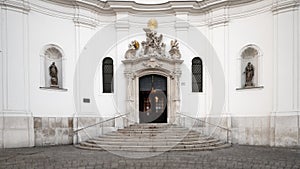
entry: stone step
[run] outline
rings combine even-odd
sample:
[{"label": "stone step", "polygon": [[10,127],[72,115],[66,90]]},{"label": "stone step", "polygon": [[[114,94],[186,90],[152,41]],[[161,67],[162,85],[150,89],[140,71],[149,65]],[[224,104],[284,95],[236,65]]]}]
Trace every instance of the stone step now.
[{"label": "stone step", "polygon": [[162,129],[137,129],[125,128],[123,129],[118,129],[117,132],[186,132],[184,133],[189,132],[194,132],[194,131],[186,129],[176,129],[172,128]]},{"label": "stone step", "polygon": [[126,139],[135,138],[141,139],[139,138],[154,139],[184,139],[182,138],[191,139],[200,139],[204,138],[203,136],[199,135],[165,135],[161,134],[155,135],[135,134],[129,135],[115,134],[113,135],[106,135],[98,137],[98,138],[102,138],[119,139]]},{"label": "stone step", "polygon": [[168,129],[183,129],[177,126],[171,125],[144,125],[140,126],[138,125],[134,126],[136,125],[132,125],[125,128],[132,129],[146,129],[144,130],[151,129],[159,129],[163,130]]},{"label": "stone step", "polygon": [[87,147],[101,149],[99,150],[118,151],[126,151],[145,152],[160,152],[176,150],[188,150],[192,151],[199,150],[212,150],[212,149],[228,147],[228,145],[221,143],[213,143],[201,145],[187,145],[167,146],[155,146],[143,145],[137,146],[127,145],[121,146],[105,145],[101,145],[86,143],[80,144],[81,148]]},{"label": "stone step", "polygon": [[134,142],[135,141],[148,141],[152,142],[156,141],[157,142],[164,141],[168,141],[172,142],[177,141],[175,142],[182,141],[199,141],[197,140],[207,141],[214,140],[214,138],[210,137],[203,137],[205,136],[197,137],[135,137],[131,136],[125,137],[107,137],[103,136],[101,137],[97,137],[90,140],[103,141],[117,141],[121,142],[128,141]]},{"label": "stone step", "polygon": [[[174,147],[170,149],[157,149],[154,151],[155,149],[151,149],[151,151],[139,150],[139,149],[128,151],[127,149],[127,152],[137,152],[135,153],[142,152],[157,152],[174,151],[211,151],[219,149],[222,149],[227,148],[232,146],[229,144],[222,144],[224,145],[215,146],[205,147],[191,148],[193,149],[183,148],[174,148]],[[86,146],[76,145],[74,146],[81,149],[90,150],[102,151],[106,151],[108,150],[101,148],[103,147],[92,147]],[[118,151],[122,151],[123,152],[125,150],[112,150],[116,152]],[[112,151],[111,149],[110,151]]]},{"label": "stone step", "polygon": [[141,136],[152,137],[150,136],[157,137],[155,136],[159,137],[163,136],[164,137],[186,137],[184,136],[191,137],[197,137],[201,136],[200,134],[196,133],[167,133],[151,132],[145,132],[147,133],[141,132],[143,133],[135,132],[127,132],[125,133],[116,133],[106,134],[105,136],[111,137],[112,136],[120,137],[121,135],[121,137],[125,136],[123,137],[130,136],[137,137]]},{"label": "stone step", "polygon": [[189,134],[194,135],[202,135],[201,133],[194,131],[115,131],[111,132],[105,135],[109,135],[120,134],[118,135],[124,134],[122,135],[131,134],[155,134],[157,135],[161,134],[166,135],[185,135]]},{"label": "stone step", "polygon": [[124,133],[124,134],[128,133],[132,133],[135,134],[133,133],[141,134],[145,133],[145,134],[149,133],[148,134],[156,133],[171,134],[185,134],[189,133],[194,134],[199,134],[199,132],[191,131],[184,131],[180,130],[182,131],[177,130],[179,131],[170,130],[166,130],[152,131],[148,130],[144,131],[140,130],[141,131],[131,130],[124,130],[120,131],[115,131],[111,133]]},{"label": "stone step", "polygon": [[194,145],[198,144],[215,143],[219,141],[217,139],[205,140],[201,140],[185,141],[178,140],[174,141],[164,140],[155,141],[157,140],[152,141],[146,140],[140,141],[142,140],[136,140],[122,141],[118,141],[100,140],[96,140],[93,139],[86,141],[87,143],[103,145],[137,145],[135,146],[142,145]]},{"label": "stone step", "polygon": [[84,145],[94,147],[101,147],[105,149],[140,149],[138,148],[142,149],[157,148],[161,148],[165,149],[174,147],[175,148],[191,148],[202,147],[206,147],[216,145],[221,145],[224,143],[220,142],[215,142],[199,144],[181,145],[177,144],[167,145],[128,145],[122,144],[118,145],[106,144],[105,145],[92,143],[86,142],[84,142],[79,145]]},{"label": "stone step", "polygon": [[174,125],[166,124],[143,124],[135,125],[137,124],[129,126],[123,129],[119,129],[102,136],[98,137],[82,142],[75,147],[86,149],[95,150],[124,151],[133,152],[151,152],[174,151],[181,151],[185,150],[189,151],[210,150],[227,147],[228,145],[214,138],[202,135],[201,133]]},{"label": "stone step", "polygon": [[[188,139],[167,139],[169,140],[163,139],[155,139],[151,140],[147,139],[116,139],[113,140],[109,139],[99,139],[93,138],[95,139],[91,139],[91,141],[96,141],[101,142],[105,144],[106,143],[114,144],[114,142],[120,143],[127,142],[137,143],[141,142],[160,143],[164,144],[167,143],[178,143],[182,142],[186,143],[197,142],[211,142],[211,140],[202,140],[192,139],[194,140]],[[88,141],[90,141],[89,139]]]}]

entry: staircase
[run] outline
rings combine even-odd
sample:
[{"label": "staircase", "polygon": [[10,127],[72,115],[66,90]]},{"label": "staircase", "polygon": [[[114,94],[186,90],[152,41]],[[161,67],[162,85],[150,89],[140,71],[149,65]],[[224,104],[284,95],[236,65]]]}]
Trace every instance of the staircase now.
[{"label": "staircase", "polygon": [[75,146],[82,149],[95,150],[122,151],[143,152],[152,152],[175,151],[192,151],[211,150],[229,147],[230,145],[213,138],[202,135],[198,132],[174,125],[168,124],[152,124],[139,124],[131,125],[123,129],[118,129],[118,130],[99,137],[88,140],[81,143]]}]

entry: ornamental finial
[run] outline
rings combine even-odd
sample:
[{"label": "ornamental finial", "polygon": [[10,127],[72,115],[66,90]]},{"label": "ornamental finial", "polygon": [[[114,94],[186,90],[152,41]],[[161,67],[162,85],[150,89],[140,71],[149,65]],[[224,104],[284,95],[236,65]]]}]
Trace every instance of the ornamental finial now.
[{"label": "ornamental finial", "polygon": [[147,25],[149,29],[153,30],[157,28],[158,27],[158,23],[156,19],[151,19],[149,20]]}]

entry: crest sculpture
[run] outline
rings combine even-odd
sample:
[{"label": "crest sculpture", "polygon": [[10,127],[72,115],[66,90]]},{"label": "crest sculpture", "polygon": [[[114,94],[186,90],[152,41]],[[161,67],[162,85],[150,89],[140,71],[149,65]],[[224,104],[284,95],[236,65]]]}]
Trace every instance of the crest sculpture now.
[{"label": "crest sculpture", "polygon": [[133,41],[129,44],[129,48],[126,52],[125,55],[125,59],[133,59],[139,57],[156,56],[161,57],[165,57],[173,59],[180,59],[181,55],[179,49],[179,44],[176,39],[171,41],[170,44],[169,56],[166,55],[166,45],[163,41],[163,36],[162,34],[158,35],[156,31],[154,30],[157,26],[157,21],[153,20],[150,20],[148,24],[148,28],[147,28],[142,29],[145,31],[146,35],[146,40],[141,42],[141,50],[139,50],[139,53],[137,53],[139,48],[139,42],[135,40]]}]

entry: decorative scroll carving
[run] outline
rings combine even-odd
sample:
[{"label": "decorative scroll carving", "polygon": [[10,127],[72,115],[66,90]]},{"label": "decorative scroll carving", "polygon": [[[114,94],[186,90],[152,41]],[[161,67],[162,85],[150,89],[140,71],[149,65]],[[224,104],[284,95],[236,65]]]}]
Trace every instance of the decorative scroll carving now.
[{"label": "decorative scroll carving", "polygon": [[149,60],[143,63],[143,65],[147,67],[154,68],[161,67],[162,64],[158,63],[158,61],[154,58],[150,58]]}]

